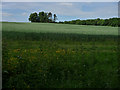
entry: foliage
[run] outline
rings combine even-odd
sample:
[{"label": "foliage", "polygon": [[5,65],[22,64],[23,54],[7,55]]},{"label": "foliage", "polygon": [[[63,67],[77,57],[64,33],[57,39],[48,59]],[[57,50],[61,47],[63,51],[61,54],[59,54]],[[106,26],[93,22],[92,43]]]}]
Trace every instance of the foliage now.
[{"label": "foliage", "polygon": [[[2,34],[3,42],[2,40],[3,48],[2,54],[3,62],[2,70],[3,78],[3,89],[6,88],[61,88],[120,88],[120,84],[119,86],[120,81],[118,78],[119,74],[118,73],[118,66],[119,68],[117,52],[118,46],[117,47],[118,43],[117,41],[118,37],[117,35],[107,35],[94,34],[94,33],[90,35],[88,34],[83,34],[80,32],[79,34],[75,33],[64,33],[56,32],[55,33],[54,28],[59,27],[64,27],[59,29],[61,30],[62,29],[66,30],[67,28],[68,32],[72,26],[75,30],[75,27],[79,30],[78,25],[70,25],[50,24],[40,24],[36,23],[32,24],[32,23],[28,24],[24,23],[3,23],[3,30]],[[94,27],[88,26],[79,26],[79,27],[84,28],[92,28]],[[96,28],[102,30],[107,28],[96,27]],[[114,32],[114,27],[110,27]],[[31,29],[25,27],[29,27],[29,25]],[[38,31],[35,31],[37,27]],[[49,30],[54,30],[50,32],[49,31]],[[48,27],[48,31],[46,30]],[[42,31],[40,30],[44,30],[44,32]],[[72,30],[75,32],[77,31]]]},{"label": "foliage", "polygon": [[[120,18],[118,18],[112,17],[114,18],[104,19],[99,19],[101,18],[93,19],[81,20],[79,19],[70,21],[66,21],[62,22],[60,21],[57,23],[64,24],[70,24],[85,25],[89,25],[104,26],[108,26],[119,27],[120,25],[119,21],[120,23]],[[51,12],[47,13],[42,11],[41,13],[40,11],[38,15],[35,11],[35,13],[31,13],[29,17],[29,21],[34,22],[51,23],[56,23],[57,17],[58,16],[56,14],[54,14],[52,19],[52,13]]]},{"label": "foliage", "polygon": [[57,18],[56,14],[54,14],[54,19],[52,19],[52,13],[51,12],[47,13],[42,11],[41,13],[40,11],[38,15],[35,11],[35,13],[31,13],[29,17],[29,21],[34,22],[43,22],[41,23],[45,22],[43,23],[50,22],[54,22],[58,19]]},{"label": "foliage", "polygon": [[34,22],[38,22],[39,20],[39,18],[36,12],[34,14],[33,12],[30,16],[29,21]]},{"label": "foliage", "polygon": [[[65,24],[71,24],[84,25],[91,25],[104,26],[109,26],[118,27],[120,24],[119,25],[120,19],[120,18],[116,18],[102,19],[99,18],[95,19],[91,19],[83,20],[77,19],[79,20],[65,21],[61,23]],[[58,22],[60,23],[62,22]]]}]

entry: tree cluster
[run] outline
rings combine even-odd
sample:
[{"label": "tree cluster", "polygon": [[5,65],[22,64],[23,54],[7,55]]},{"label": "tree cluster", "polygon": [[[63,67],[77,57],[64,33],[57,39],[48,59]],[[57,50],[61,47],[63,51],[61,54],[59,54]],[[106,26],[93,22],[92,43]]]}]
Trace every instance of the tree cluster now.
[{"label": "tree cluster", "polygon": [[69,21],[60,22],[58,23],[67,24],[72,24],[85,25],[91,25],[104,26],[112,26],[116,27],[120,26],[120,18],[114,18],[104,19],[96,18],[98,19],[93,19],[83,20],[79,20],[81,19]]},{"label": "tree cluster", "polygon": [[[41,13],[40,11],[38,15],[35,11],[35,13],[31,13],[29,17],[29,21],[34,22],[38,22],[47,23],[51,23],[56,21],[57,19],[57,18],[56,14],[51,15],[53,14],[51,12],[47,13],[42,11]],[[52,19],[52,17],[53,17],[53,18]]]}]

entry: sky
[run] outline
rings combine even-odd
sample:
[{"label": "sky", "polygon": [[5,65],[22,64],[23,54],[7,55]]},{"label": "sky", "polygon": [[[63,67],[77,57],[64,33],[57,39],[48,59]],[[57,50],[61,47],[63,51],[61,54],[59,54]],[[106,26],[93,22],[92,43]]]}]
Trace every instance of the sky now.
[{"label": "sky", "polygon": [[67,21],[79,19],[83,20],[86,19],[90,19],[101,18],[105,19],[107,18],[118,17],[118,3],[116,2],[2,2],[2,21],[15,22],[29,22],[28,18],[31,13],[37,12],[37,13],[42,11],[47,12],[52,12],[52,13],[57,15],[58,20],[56,21]]},{"label": "sky", "polygon": [[3,2],[119,2],[119,0],[0,0]]}]

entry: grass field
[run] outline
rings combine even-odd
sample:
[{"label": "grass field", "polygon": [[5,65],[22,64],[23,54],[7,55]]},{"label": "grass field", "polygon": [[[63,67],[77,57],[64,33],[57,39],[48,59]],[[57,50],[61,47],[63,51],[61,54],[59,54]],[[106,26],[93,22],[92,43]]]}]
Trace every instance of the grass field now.
[{"label": "grass field", "polygon": [[31,23],[2,23],[3,29],[2,37],[3,43],[2,41],[3,47],[2,55],[3,68],[2,73],[3,71],[3,88],[120,88],[119,69],[118,70],[119,65],[118,60],[118,27],[91,26],[86,26],[61,24]]},{"label": "grass field", "polygon": [[[28,32],[41,33],[39,32],[44,33],[65,33],[69,34],[67,33],[78,34],[84,34],[89,35],[87,34],[92,35],[118,35],[118,27],[114,27],[102,26],[90,26],[80,25],[82,26],[78,25],[63,24],[59,24],[45,23],[40,23],[42,24],[38,23],[21,23],[11,22],[13,23],[3,23],[3,29],[3,30],[7,31],[11,31],[24,32]],[[5,24],[5,27],[4,25]]]}]

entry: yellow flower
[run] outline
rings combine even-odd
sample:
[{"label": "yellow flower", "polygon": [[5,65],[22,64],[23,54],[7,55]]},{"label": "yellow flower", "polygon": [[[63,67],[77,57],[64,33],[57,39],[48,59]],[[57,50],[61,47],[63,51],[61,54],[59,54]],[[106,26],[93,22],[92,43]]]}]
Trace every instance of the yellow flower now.
[{"label": "yellow flower", "polygon": [[59,53],[61,51],[56,51],[56,53]]},{"label": "yellow flower", "polygon": [[72,51],[72,53],[75,53],[75,51]]},{"label": "yellow flower", "polygon": [[42,70],[39,70],[39,72],[42,72]]},{"label": "yellow flower", "polygon": [[28,51],[26,50],[25,48],[24,52]]},{"label": "yellow flower", "polygon": [[17,58],[11,57],[10,59],[11,61],[16,60],[17,60]]},{"label": "yellow flower", "polygon": [[28,88],[30,88],[29,84],[27,87]]}]

